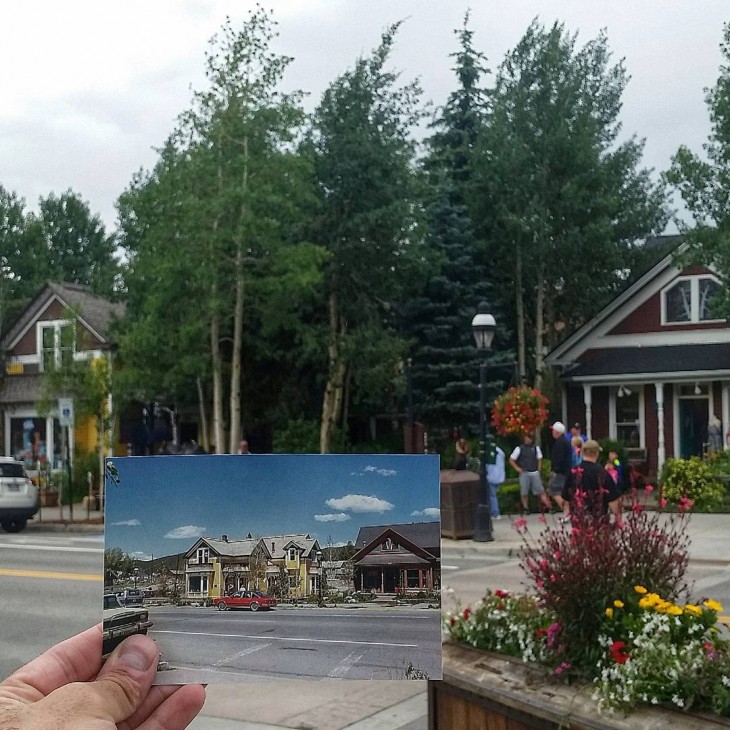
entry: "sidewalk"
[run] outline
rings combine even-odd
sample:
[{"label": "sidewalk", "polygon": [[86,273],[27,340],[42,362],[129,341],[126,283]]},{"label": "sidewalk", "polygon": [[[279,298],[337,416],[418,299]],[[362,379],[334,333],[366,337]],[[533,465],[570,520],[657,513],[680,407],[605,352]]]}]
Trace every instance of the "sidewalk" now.
[{"label": "sidewalk", "polygon": [[31,531],[41,530],[48,531],[75,532],[88,532],[103,533],[104,529],[102,512],[98,510],[88,510],[82,503],[73,505],[73,521],[71,517],[71,511],[69,505],[50,507],[41,507],[40,511],[29,521],[26,530]]}]

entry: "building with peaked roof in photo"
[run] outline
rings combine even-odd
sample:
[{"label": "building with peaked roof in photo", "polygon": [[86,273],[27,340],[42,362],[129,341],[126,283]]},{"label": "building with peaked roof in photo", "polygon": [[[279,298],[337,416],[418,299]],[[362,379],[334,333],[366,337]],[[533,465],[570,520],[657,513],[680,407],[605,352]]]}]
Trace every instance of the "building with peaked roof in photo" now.
[{"label": "building with peaked roof in photo", "polygon": [[377,593],[404,593],[440,589],[440,522],[415,523],[368,526],[360,528],[355,546],[357,552],[352,556],[354,586],[357,591],[373,591]]},{"label": "building with peaked roof in photo", "polygon": [[712,304],[713,295],[722,287],[720,276],[706,266],[677,264],[677,256],[686,252],[687,246],[676,238],[674,249],[593,318],[547,355],[546,362],[558,370],[562,391],[562,418],[568,424],[579,422],[588,436],[594,438],[609,437],[622,442],[630,458],[652,477],[659,474],[667,458],[701,455],[708,447],[708,423],[714,415],[721,423],[721,434],[727,434],[730,423],[730,327],[727,321],[716,316]]},{"label": "building with peaked roof in photo", "polygon": [[318,541],[305,533],[298,534],[230,539],[226,534],[218,538],[200,537],[185,554],[185,597],[191,599],[208,599],[230,594],[242,590],[261,590],[281,597],[302,598],[318,593],[321,553]]}]

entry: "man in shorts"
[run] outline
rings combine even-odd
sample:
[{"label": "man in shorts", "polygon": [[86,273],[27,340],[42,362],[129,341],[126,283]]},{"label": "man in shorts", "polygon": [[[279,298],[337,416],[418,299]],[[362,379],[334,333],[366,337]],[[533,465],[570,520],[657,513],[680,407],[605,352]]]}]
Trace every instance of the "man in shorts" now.
[{"label": "man in shorts", "polygon": [[565,439],[566,427],[562,422],[557,421],[550,426],[554,442],[551,451],[551,474],[548,484],[548,492],[555,501],[558,508],[562,511],[564,506],[562,492],[572,467],[573,448],[570,442]]},{"label": "man in shorts", "polygon": [[537,497],[544,509],[550,510],[550,501],[545,493],[540,473],[540,469],[543,457],[540,447],[534,444],[534,436],[530,433],[525,433],[523,439],[523,444],[516,447],[510,455],[509,462],[519,475],[520,497],[524,515],[529,513],[529,496],[530,492]]}]

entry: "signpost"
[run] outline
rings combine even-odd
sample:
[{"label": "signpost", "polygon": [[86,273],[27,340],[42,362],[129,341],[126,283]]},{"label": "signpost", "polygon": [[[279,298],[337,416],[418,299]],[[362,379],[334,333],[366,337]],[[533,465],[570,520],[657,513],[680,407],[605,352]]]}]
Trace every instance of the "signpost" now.
[{"label": "signpost", "polygon": [[[73,521],[73,495],[71,491],[72,472],[70,456],[70,428],[74,422],[74,406],[72,398],[58,398],[59,423],[63,430],[63,435],[65,459],[68,478],[69,493],[70,497],[69,502],[70,520]],[[62,515],[63,508],[62,497],[64,497],[60,489],[59,500]]]}]

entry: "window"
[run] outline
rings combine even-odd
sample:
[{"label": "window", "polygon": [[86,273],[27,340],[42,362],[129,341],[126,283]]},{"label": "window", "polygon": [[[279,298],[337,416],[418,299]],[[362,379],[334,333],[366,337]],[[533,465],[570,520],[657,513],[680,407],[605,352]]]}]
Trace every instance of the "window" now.
[{"label": "window", "polygon": [[384,551],[392,551],[397,549],[398,545],[391,537],[387,537],[380,547]]},{"label": "window", "polygon": [[205,547],[202,547],[197,549],[197,563],[209,563],[209,548]]},{"label": "window", "polygon": [[189,576],[188,591],[190,593],[208,593],[208,576]]},{"label": "window", "polygon": [[713,320],[717,318],[713,314],[713,301],[720,289],[720,284],[714,277],[706,276],[700,276],[683,278],[677,281],[663,291],[662,306],[662,324],[672,324],[695,323]]},{"label": "window", "polygon": [[73,362],[75,339],[75,327],[73,322],[65,321],[56,321],[40,324],[40,341],[41,345],[40,358],[40,366],[42,371],[55,369]]},{"label": "window", "polygon": [[616,438],[623,443],[626,448],[640,448],[640,437],[639,389],[637,385],[631,389],[627,388],[622,389],[622,395],[616,398]]},{"label": "window", "polygon": [[420,571],[417,569],[407,569],[407,588],[419,588]]},{"label": "window", "polygon": [[297,556],[297,552],[295,548],[289,548],[288,555],[288,560],[291,562],[295,561]]}]

